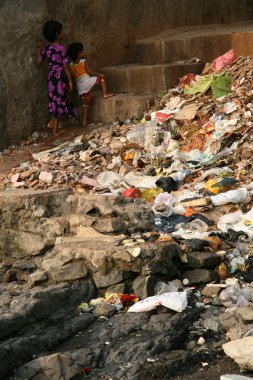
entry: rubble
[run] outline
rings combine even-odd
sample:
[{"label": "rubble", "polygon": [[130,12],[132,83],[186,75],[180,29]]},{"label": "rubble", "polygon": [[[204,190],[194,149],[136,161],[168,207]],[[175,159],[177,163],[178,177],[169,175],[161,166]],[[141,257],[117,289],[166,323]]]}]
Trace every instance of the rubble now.
[{"label": "rubble", "polygon": [[[1,274],[4,282],[10,284],[22,282],[31,292],[39,286],[58,286],[63,283],[85,284],[91,280],[93,290],[84,297],[77,297],[75,305],[81,316],[88,315],[103,321],[117,321],[117,316],[124,326],[130,319],[138,322],[138,334],[160,331],[153,350],[147,340],[138,355],[141,359],[136,366],[130,363],[132,377],[146,372],[139,367],[149,358],[162,359],[163,352],[179,348],[172,337],[163,334],[173,326],[181,326],[180,321],[191,320],[182,332],[172,333],[184,343],[188,358],[218,345],[244,369],[252,369],[250,347],[253,324],[253,244],[253,181],[251,160],[253,119],[252,56],[230,61],[219,74],[213,72],[200,76],[190,75],[182,78],[178,86],[170,90],[140,122],[112,123],[94,130],[90,135],[82,136],[51,149],[33,155],[33,161],[21,165],[0,177],[0,220],[2,224],[0,239]],[[96,344],[95,360],[87,347],[83,348],[89,369],[102,354]],[[14,367],[32,359],[28,354],[21,363],[15,359]],[[20,332],[21,326],[11,324],[13,333]],[[104,341],[115,344],[116,334]],[[216,90],[220,79],[226,87]],[[37,353],[46,351],[44,341]],[[40,368],[41,360],[29,364]],[[70,369],[76,374],[78,370],[71,362]],[[66,355],[63,362],[68,362],[73,356]],[[11,373],[9,361],[8,369],[3,369],[3,373]],[[232,341],[222,345],[225,336]],[[136,330],[130,326],[126,334]],[[246,352],[244,358],[237,353]]]}]

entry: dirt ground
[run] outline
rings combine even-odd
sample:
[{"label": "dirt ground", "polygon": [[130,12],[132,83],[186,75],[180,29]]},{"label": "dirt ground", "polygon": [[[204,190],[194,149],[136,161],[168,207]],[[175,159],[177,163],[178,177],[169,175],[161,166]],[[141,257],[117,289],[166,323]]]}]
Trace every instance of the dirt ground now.
[{"label": "dirt ground", "polygon": [[223,357],[206,366],[204,366],[200,363],[198,367],[193,369],[186,374],[179,376],[174,377],[173,380],[220,380],[221,375],[230,374],[239,374],[250,377],[253,377],[253,374],[241,373],[239,368],[237,364],[233,360],[228,357]]},{"label": "dirt ground", "polygon": [[54,138],[51,131],[45,130],[39,132],[39,137],[35,144],[27,145],[30,139],[25,140],[18,146],[13,149],[10,147],[4,150],[2,155],[0,157],[0,174],[3,174],[20,165],[22,162],[33,161],[32,154],[37,153],[41,151],[49,149],[61,144],[67,141],[72,141],[76,137],[82,134],[88,133],[92,131],[96,126],[91,123],[85,131],[80,125],[75,124],[70,126],[64,126],[61,130],[62,134],[58,138]]}]

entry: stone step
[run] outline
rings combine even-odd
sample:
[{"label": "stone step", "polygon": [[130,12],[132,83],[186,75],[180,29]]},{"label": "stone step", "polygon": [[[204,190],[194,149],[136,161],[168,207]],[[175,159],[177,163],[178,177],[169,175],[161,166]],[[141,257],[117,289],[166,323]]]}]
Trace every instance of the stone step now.
[{"label": "stone step", "polygon": [[154,94],[140,94],[136,95],[128,94],[117,94],[110,98],[104,99],[101,94],[94,94],[92,101],[89,117],[89,120],[95,122],[103,122],[108,123],[116,120],[124,122],[127,119],[131,119],[133,118],[138,120],[142,118],[144,113],[153,105],[156,97]]},{"label": "stone step", "polygon": [[167,90],[177,84],[180,77],[188,73],[193,73],[200,74],[204,67],[203,63],[185,62],[176,62],[168,64],[150,65],[137,64],[133,64],[109,67],[103,69],[106,76],[109,91],[132,94],[145,93],[159,93]]},{"label": "stone step", "polygon": [[177,264],[179,257],[180,249],[177,243],[165,242],[141,242],[133,246],[119,245],[119,241],[123,238],[121,237],[90,233],[88,228],[85,236],[63,237],[56,242],[53,251],[49,252],[42,262],[42,268],[47,271],[50,278],[55,282],[59,282],[70,281],[85,278],[91,275],[97,287],[102,288],[122,282],[127,278],[133,278],[137,275],[166,275],[171,278],[177,274]]},{"label": "stone step", "polygon": [[198,26],[189,26],[176,28],[168,30],[148,38],[137,41],[136,46],[136,61],[147,64],[155,64],[172,62],[176,60],[186,60],[195,57],[199,58],[205,62],[210,62],[218,56],[223,54],[232,47],[231,34],[235,32],[253,31],[253,25],[251,21],[226,24],[217,24]]}]

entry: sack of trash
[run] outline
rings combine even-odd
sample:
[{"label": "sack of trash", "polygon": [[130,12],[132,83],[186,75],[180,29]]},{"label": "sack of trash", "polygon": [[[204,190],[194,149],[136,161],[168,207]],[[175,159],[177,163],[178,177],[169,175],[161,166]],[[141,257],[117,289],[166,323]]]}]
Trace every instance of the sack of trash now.
[{"label": "sack of trash", "polygon": [[136,303],[128,309],[128,312],[145,312],[153,310],[158,306],[161,305],[177,312],[182,312],[187,306],[187,293],[185,292],[168,292],[170,293],[166,293],[155,296],[149,297]]}]

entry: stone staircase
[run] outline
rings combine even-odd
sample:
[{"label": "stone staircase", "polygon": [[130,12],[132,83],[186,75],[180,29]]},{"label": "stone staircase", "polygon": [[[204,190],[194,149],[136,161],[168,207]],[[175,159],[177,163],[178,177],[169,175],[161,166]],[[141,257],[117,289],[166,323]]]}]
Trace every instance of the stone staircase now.
[{"label": "stone staircase", "polygon": [[177,84],[179,78],[188,73],[200,74],[205,64],[190,61],[194,56],[200,59],[204,62],[210,62],[216,57],[231,49],[232,45],[232,33],[236,32],[239,33],[253,30],[253,23],[248,21],[236,23],[181,27],[170,29],[156,35],[137,41],[135,45],[135,63],[117,66],[107,67],[103,68],[103,72],[106,74],[108,89],[117,95],[104,101],[99,94],[94,97],[91,113],[91,120],[98,121],[110,122],[117,119],[123,121],[128,118],[140,119],[145,111],[149,109],[158,94],[165,92],[170,88]]}]

